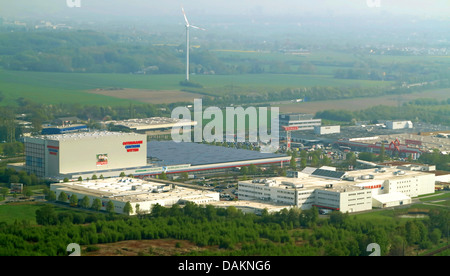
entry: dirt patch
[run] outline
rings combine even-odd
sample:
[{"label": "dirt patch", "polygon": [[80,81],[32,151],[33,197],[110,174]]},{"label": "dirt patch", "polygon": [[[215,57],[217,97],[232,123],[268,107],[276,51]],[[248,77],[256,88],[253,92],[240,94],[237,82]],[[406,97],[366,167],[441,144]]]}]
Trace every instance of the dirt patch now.
[{"label": "dirt patch", "polygon": [[158,104],[166,104],[180,102],[192,102],[196,98],[202,98],[202,95],[198,94],[180,91],[174,90],[150,90],[140,89],[118,88],[106,88],[104,89],[98,89],[87,91],[90,93],[102,95],[122,99],[133,100],[145,103]]},{"label": "dirt patch", "polygon": [[167,239],[162,240],[142,240],[122,241],[114,243],[92,245],[90,246],[83,246],[81,252],[83,256],[167,256],[182,255],[191,252],[206,250],[207,248],[201,248],[194,244],[188,241]]},{"label": "dirt patch", "polygon": [[379,97],[357,98],[352,99],[334,100],[295,103],[283,104],[279,104],[280,112],[285,113],[295,112],[308,113],[314,113],[321,111],[334,109],[338,110],[341,109],[353,111],[363,110],[377,105],[396,106],[402,105],[416,99],[425,98],[432,98],[441,101],[449,98],[449,90],[442,89],[444,90],[438,90],[407,94],[399,95],[390,95]]}]

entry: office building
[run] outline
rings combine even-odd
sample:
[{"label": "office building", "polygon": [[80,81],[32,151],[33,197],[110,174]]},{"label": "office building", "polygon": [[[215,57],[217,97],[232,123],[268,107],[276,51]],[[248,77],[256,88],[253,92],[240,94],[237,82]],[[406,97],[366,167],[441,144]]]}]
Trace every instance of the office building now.
[{"label": "office building", "polygon": [[246,181],[240,181],[238,187],[238,195],[240,200],[260,200],[293,206],[303,209],[309,209],[315,207],[344,212],[356,212],[370,210],[374,208],[383,208],[412,203],[412,198],[421,195],[435,193],[435,173],[387,167],[359,171],[341,172],[324,169],[315,169],[311,172],[292,174],[296,177],[279,177],[264,179],[258,179]]}]

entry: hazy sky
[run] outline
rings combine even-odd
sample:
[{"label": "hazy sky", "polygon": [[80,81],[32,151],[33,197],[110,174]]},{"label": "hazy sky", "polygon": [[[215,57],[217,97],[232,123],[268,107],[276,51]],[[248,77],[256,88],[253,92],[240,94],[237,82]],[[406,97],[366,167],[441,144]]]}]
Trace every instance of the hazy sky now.
[{"label": "hazy sky", "polygon": [[[0,16],[10,17],[35,16],[82,16],[86,15],[109,16],[147,16],[151,17],[168,16],[180,16],[182,4],[191,16],[231,16],[237,15],[258,16],[281,15],[304,15],[313,14],[338,16],[342,14],[347,15],[387,13],[392,14],[405,14],[429,17],[450,18],[450,0],[228,0],[224,1],[208,0],[0,0]],[[81,8],[69,8],[67,5],[66,1],[81,2]]]}]

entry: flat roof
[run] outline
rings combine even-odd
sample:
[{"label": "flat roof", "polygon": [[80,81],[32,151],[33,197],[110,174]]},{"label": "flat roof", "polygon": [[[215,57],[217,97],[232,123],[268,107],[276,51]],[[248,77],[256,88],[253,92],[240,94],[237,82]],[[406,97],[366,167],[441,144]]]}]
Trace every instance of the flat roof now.
[{"label": "flat roof", "polygon": [[[123,177],[125,178],[110,178],[102,179],[51,184],[51,186],[61,190],[73,193],[77,193],[99,197],[103,198],[107,200],[111,199],[125,202],[130,201],[131,203],[138,202],[164,200],[183,198],[196,198],[213,194],[216,192],[200,190],[177,186],[173,189],[169,189],[170,184],[165,184],[133,178]],[[163,192],[153,192],[158,190]]]},{"label": "flat roof", "polygon": [[85,124],[69,124],[71,125],[57,126],[52,125],[43,127],[43,129],[69,129],[74,128],[87,127],[87,125]]},{"label": "flat roof", "polygon": [[[375,187],[383,184],[385,180],[396,178],[409,178],[413,176],[424,175],[428,172],[414,171],[402,171],[405,173],[399,174],[393,174],[401,170],[397,168],[383,168],[382,170],[368,169],[365,170],[349,171],[345,173],[345,177],[353,177],[354,181],[323,178],[303,173],[300,173],[298,178],[283,177],[261,178],[259,183],[253,180],[241,181],[238,183],[250,183],[264,185],[269,181],[272,180],[272,187],[279,187],[283,189],[292,189],[302,187],[301,190],[321,189],[339,192],[346,191],[360,190],[365,187]],[[370,174],[374,178],[367,178]],[[333,187],[329,187],[330,183]]]},{"label": "flat roof", "polygon": [[402,193],[398,192],[390,192],[392,193],[375,195],[371,196],[374,197],[372,198],[382,203],[387,203],[395,201],[406,200],[412,199],[411,198]]},{"label": "flat roof", "polygon": [[183,142],[178,143],[173,141],[149,141],[147,145],[148,157],[151,158],[155,158],[165,165],[191,164],[192,166],[214,164],[234,162],[268,159],[274,158],[287,157],[287,155],[268,153],[264,153],[256,151],[232,148],[197,143]]},{"label": "flat roof", "polygon": [[69,133],[65,134],[47,135],[43,135],[36,137],[38,138],[50,140],[55,140],[59,141],[64,140],[74,140],[79,139],[94,138],[110,136],[142,136],[142,134],[132,133],[117,132],[103,131],[94,131],[92,132],[85,132]]},{"label": "flat roof", "polygon": [[149,118],[137,119],[132,119],[117,121],[108,121],[104,124],[108,124],[112,123],[117,126],[121,126],[129,129],[136,130],[147,130],[165,128],[172,128],[176,124],[179,126],[194,126],[198,122],[185,119],[181,119],[165,117],[153,117]]}]

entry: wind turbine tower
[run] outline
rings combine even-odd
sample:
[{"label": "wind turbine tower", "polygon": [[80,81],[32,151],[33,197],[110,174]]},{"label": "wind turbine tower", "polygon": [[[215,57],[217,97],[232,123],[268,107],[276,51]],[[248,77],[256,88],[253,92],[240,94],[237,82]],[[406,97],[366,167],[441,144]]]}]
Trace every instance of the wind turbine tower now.
[{"label": "wind turbine tower", "polygon": [[190,37],[189,32],[191,27],[192,28],[199,29],[204,31],[205,29],[195,26],[190,24],[188,20],[185,12],[183,7],[182,6],[182,10],[186,24],[186,80],[189,81],[190,62],[189,60],[190,56]]}]

